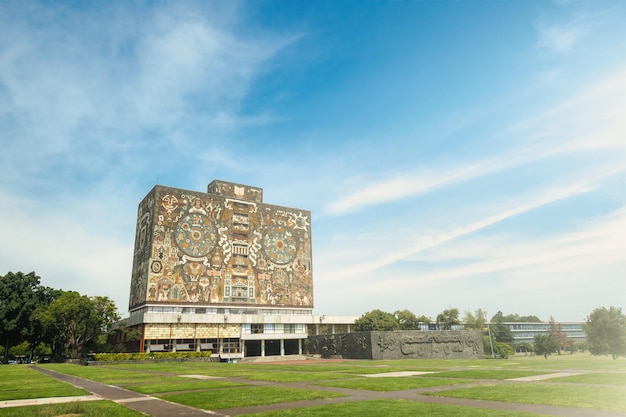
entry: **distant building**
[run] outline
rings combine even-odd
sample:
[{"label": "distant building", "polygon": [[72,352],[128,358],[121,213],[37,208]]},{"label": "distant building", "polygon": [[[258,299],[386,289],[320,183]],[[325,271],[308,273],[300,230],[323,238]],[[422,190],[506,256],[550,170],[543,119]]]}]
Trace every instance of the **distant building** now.
[{"label": "distant building", "polygon": [[263,192],[261,188],[215,180],[209,184],[205,193],[156,185],[139,204],[127,326],[141,335],[139,340],[125,340],[122,333],[115,342],[124,344],[128,351],[153,352],[180,351],[209,351],[223,358],[241,358],[247,356],[291,355],[303,353],[303,341],[310,334],[344,333],[353,331],[354,317],[313,316],[313,282],[311,236],[311,216],[310,211],[267,204],[263,202]]},{"label": "distant building", "polygon": [[[538,335],[549,335],[550,323],[542,322],[505,322],[504,324],[511,330],[514,340],[513,344],[528,343],[534,343],[534,337]],[[586,335],[582,327],[583,323],[581,322],[562,322],[556,324],[561,326],[561,331],[572,341],[577,343],[586,341]]]}]

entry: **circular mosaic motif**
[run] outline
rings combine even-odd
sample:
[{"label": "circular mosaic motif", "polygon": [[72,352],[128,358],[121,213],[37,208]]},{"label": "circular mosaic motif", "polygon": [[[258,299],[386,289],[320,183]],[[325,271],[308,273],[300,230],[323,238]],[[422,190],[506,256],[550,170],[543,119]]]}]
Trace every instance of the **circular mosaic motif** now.
[{"label": "circular mosaic motif", "polygon": [[193,213],[183,216],[178,223],[176,229],[176,241],[181,251],[190,256],[195,257],[199,257],[204,256],[210,252],[214,247],[217,240],[216,232],[209,218],[205,215]]},{"label": "circular mosaic motif", "polygon": [[161,272],[162,268],[162,266],[161,262],[157,260],[158,261],[154,261],[151,265],[151,269],[153,273],[157,273]]},{"label": "circular mosaic motif", "polygon": [[293,260],[296,255],[297,249],[295,240],[291,232],[282,227],[275,227],[267,230],[267,231],[263,239],[264,248],[264,252],[273,263],[283,265],[288,263]]}]

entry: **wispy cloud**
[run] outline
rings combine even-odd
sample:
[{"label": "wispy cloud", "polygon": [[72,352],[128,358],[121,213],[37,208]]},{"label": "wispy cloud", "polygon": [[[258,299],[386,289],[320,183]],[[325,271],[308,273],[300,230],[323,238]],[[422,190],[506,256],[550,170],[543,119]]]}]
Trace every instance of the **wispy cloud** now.
[{"label": "wispy cloud", "polygon": [[[3,166],[30,169],[53,172],[88,172],[92,175],[105,175],[108,164],[114,160],[120,171],[133,171],[150,153],[164,149],[186,154],[200,145],[208,147],[225,147],[225,139],[242,128],[271,121],[271,113],[242,114],[242,103],[259,75],[279,52],[297,40],[297,34],[275,35],[271,33],[238,30],[238,20],[230,17],[220,21],[218,8],[210,15],[195,10],[192,5],[165,4],[158,7],[137,9],[104,5],[100,11],[108,19],[95,19],[83,9],[64,5],[56,7],[41,3],[36,6],[38,13],[26,6],[22,10],[17,4],[0,6],[0,14],[20,16],[14,20],[4,19],[0,45],[0,119],[5,121],[0,138],[4,151],[0,157]],[[18,184],[35,175],[7,177],[8,183]],[[62,164],[62,170],[55,170],[55,164]]]},{"label": "wispy cloud", "polygon": [[[531,198],[512,200],[507,203],[509,207],[467,224],[437,231],[414,231],[408,234],[406,230],[401,234],[418,236],[410,241],[398,241],[396,246],[386,248],[386,252],[379,253],[377,257],[358,260],[349,266],[333,270],[332,275],[343,279],[372,271],[392,264],[399,261],[409,259],[422,252],[453,241],[464,236],[474,233],[510,218],[549,204],[594,190],[596,186],[586,181],[572,186],[556,189],[547,189]],[[355,241],[361,240],[355,237]]]},{"label": "wispy cloud", "polygon": [[[498,133],[497,137],[508,138],[512,146],[494,156],[486,157],[478,161],[458,161],[455,166],[439,167],[431,166],[429,171],[425,170],[401,173],[396,177],[363,185],[360,189],[329,203],[325,209],[325,213],[331,215],[342,215],[357,211],[365,210],[369,206],[387,203],[424,194],[440,188],[505,171],[543,159],[550,158],[565,154],[589,151],[615,150],[619,152],[626,150],[626,103],[623,98],[626,93],[626,68],[577,95],[568,98],[543,112],[521,121]],[[610,171],[615,167],[605,167]]]},{"label": "wispy cloud", "polygon": [[538,43],[539,47],[544,48],[557,53],[565,53],[570,51],[580,39],[584,37],[586,33],[586,29],[583,27],[571,25],[567,25],[565,26],[558,26],[540,27]]}]

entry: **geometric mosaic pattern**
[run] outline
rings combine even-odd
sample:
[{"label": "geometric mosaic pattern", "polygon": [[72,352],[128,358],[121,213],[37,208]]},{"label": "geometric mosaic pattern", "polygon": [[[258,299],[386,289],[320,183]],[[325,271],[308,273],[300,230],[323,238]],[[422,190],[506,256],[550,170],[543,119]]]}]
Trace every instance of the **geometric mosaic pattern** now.
[{"label": "geometric mosaic pattern", "polygon": [[312,270],[310,216],[309,211],[266,204],[262,202],[262,189],[223,181],[213,181],[208,187],[208,194],[161,186],[155,186],[139,205],[129,306],[131,310],[143,304],[191,303],[196,305],[233,304],[313,307]]}]

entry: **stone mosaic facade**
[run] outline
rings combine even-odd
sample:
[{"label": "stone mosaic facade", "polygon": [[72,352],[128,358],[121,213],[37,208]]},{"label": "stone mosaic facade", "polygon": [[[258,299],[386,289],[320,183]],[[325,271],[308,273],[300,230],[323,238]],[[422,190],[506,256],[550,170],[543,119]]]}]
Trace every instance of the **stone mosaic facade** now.
[{"label": "stone mosaic facade", "polygon": [[311,217],[309,211],[266,204],[262,202],[262,188],[215,180],[209,185],[207,194],[162,186],[155,186],[139,205],[129,306],[130,311],[145,304],[192,304],[196,306],[256,305],[313,308],[311,235],[310,231]]},{"label": "stone mosaic facade", "polygon": [[396,331],[390,332],[374,331],[329,335],[309,336],[309,345],[310,353],[319,355],[323,357],[340,356],[346,359],[372,359],[376,360],[391,359],[483,359],[484,355],[482,336],[480,331]]}]

